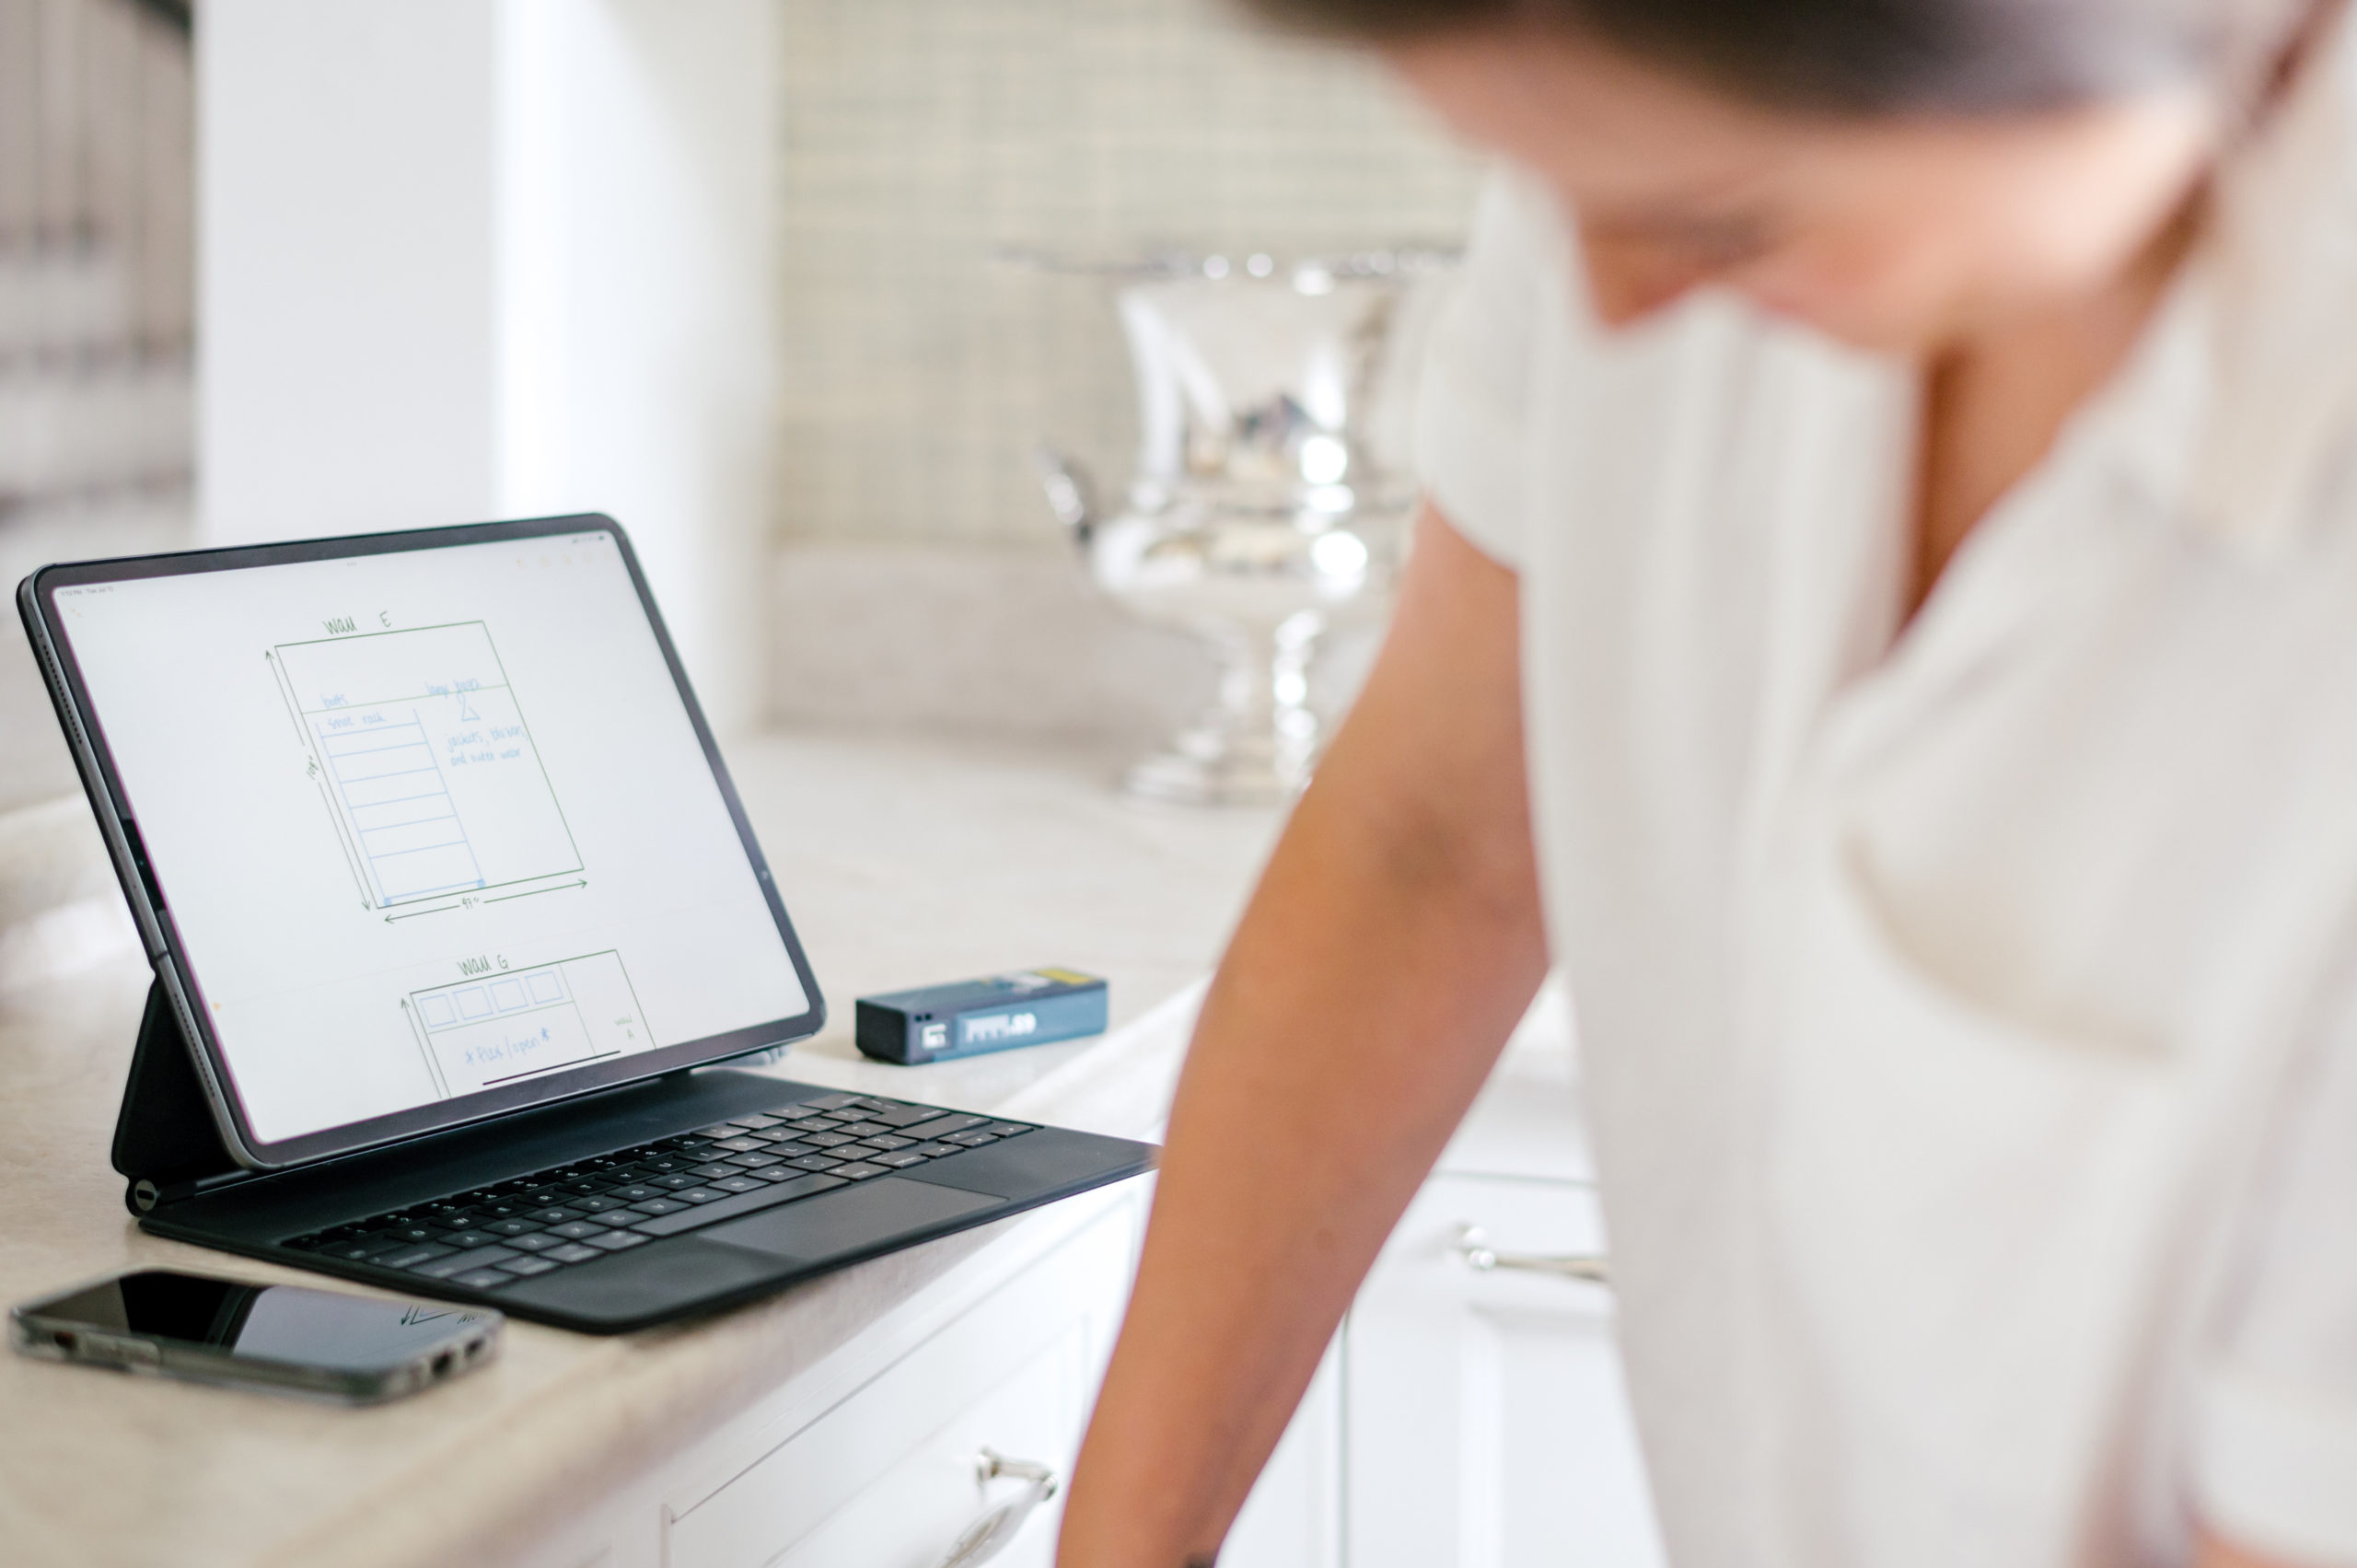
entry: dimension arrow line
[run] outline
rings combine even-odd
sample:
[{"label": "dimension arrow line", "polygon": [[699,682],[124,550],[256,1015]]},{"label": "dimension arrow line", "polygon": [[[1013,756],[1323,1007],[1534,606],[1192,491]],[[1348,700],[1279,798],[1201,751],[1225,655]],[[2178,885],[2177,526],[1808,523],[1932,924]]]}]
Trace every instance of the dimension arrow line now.
[{"label": "dimension arrow line", "polygon": [[401,914],[389,914],[385,917],[388,923],[434,913],[446,912],[464,907],[463,903],[453,903],[431,909],[418,910]]}]

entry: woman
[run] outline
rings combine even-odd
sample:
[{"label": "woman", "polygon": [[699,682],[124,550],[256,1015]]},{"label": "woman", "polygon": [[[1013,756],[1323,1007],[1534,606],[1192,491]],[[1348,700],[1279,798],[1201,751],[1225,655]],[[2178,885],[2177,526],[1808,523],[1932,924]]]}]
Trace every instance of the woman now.
[{"label": "woman", "polygon": [[1210,1559],[1379,1243],[1465,1109],[1552,957],[1574,992],[1631,1389],[1670,1552],[1680,1567],[2357,1562],[2357,89],[2338,14],[2284,0],[1263,0],[1281,17],[1371,41],[1442,115],[1516,168],[1482,203],[1460,299],[1434,352],[1421,453],[1429,500],[1388,646],[1270,865],[1208,999],[1178,1096],[1138,1288],[1079,1469],[1062,1538],[1066,1568],[1167,1568]]}]

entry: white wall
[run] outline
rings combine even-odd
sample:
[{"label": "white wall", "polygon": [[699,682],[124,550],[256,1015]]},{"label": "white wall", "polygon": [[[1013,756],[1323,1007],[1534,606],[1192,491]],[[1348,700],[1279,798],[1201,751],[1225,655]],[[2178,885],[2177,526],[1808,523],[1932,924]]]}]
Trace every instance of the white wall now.
[{"label": "white wall", "polygon": [[771,407],[770,237],[777,52],[769,0],[207,0],[198,30],[200,240],[200,531],[217,543],[592,510],[612,513],[631,533],[707,710],[724,732],[753,722],[764,709],[761,623]]},{"label": "white wall", "polygon": [[1105,281],[1028,273],[993,259],[1006,246],[1109,259],[1180,249],[1299,256],[1404,242],[1457,243],[1470,213],[1480,170],[1364,52],[1276,38],[1249,29],[1234,0],[784,0],[779,188],[779,528],[786,541],[1062,550],[1029,456],[1043,438],[1089,461],[1108,496],[1118,496],[1134,466],[1136,395],[1120,330]]}]

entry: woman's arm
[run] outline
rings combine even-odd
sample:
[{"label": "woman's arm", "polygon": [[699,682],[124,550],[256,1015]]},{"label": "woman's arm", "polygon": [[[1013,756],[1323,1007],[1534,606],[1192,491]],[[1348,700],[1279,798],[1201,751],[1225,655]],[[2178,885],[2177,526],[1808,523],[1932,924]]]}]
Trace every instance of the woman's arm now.
[{"label": "woman's arm", "polygon": [[1525,785],[1516,580],[1426,509],[1391,632],[1369,681],[1282,839],[1211,988],[1178,1088],[1136,1290],[1077,1469],[1058,1559],[1064,1568],[1172,1568],[1213,1554],[1279,1436],[1375,1253],[1469,1106],[1547,966]]}]

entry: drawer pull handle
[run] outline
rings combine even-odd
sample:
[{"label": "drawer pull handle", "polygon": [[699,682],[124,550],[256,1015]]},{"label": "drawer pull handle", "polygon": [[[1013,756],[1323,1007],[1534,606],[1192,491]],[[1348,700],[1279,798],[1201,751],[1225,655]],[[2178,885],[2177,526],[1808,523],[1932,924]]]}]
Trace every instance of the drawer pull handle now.
[{"label": "drawer pull handle", "polygon": [[1467,1265],[1478,1272],[1514,1272],[1543,1273],[1601,1284],[1609,1283],[1608,1259],[1603,1254],[1536,1254],[1502,1251],[1492,1247],[1480,1227],[1466,1222],[1458,1226],[1455,1250]]},{"label": "drawer pull handle", "polygon": [[1020,1493],[985,1511],[961,1532],[940,1562],[939,1568],[975,1568],[995,1557],[1013,1541],[1035,1509],[1056,1494],[1060,1482],[1052,1468],[1038,1462],[1006,1458],[986,1447],[978,1455],[977,1470],[981,1481],[1007,1478],[1027,1482]]}]

